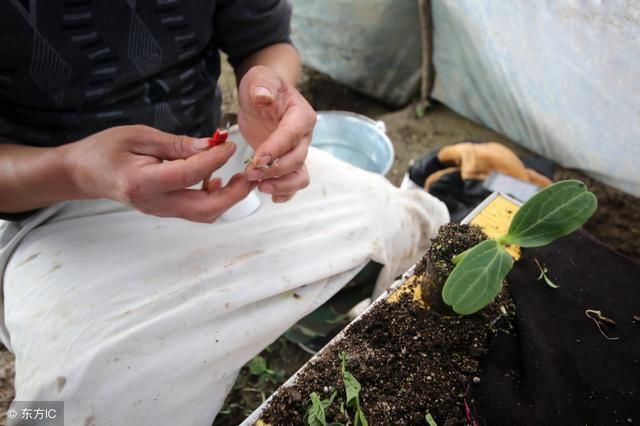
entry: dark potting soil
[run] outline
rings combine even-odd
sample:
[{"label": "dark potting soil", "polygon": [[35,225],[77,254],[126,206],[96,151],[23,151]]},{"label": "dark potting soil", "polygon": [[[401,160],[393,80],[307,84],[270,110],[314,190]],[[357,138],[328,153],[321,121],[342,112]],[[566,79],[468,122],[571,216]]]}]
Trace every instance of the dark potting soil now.
[{"label": "dark potting soil", "polygon": [[[344,338],[329,347],[302,372],[292,386],[280,389],[264,412],[261,419],[272,425],[303,425],[303,418],[310,403],[309,394],[316,392],[324,399],[328,399],[334,390],[338,391],[334,402],[326,411],[328,422],[348,422],[339,410],[345,399],[339,356],[342,351],[348,355],[347,368],[361,383],[360,401],[365,415],[370,425],[426,425],[425,415],[429,412],[439,425],[466,424],[465,395],[478,379],[480,361],[487,352],[491,338],[497,333],[508,331],[513,313],[513,304],[504,290],[489,307],[477,314],[465,318],[444,316],[412,300],[412,295],[406,292],[395,302],[382,302],[369,311],[347,329]],[[428,254],[442,255],[441,259],[448,259],[484,238],[482,232],[464,225],[448,225],[443,227]],[[417,266],[416,277],[424,272],[425,258]],[[467,234],[466,245],[458,235],[461,226]],[[420,285],[418,280],[411,285]]]}]

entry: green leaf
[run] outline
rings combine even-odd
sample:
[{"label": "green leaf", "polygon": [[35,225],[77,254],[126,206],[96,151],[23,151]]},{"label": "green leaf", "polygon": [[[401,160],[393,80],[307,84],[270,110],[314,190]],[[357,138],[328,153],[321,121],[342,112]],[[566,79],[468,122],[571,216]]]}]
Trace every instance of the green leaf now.
[{"label": "green leaf", "polygon": [[312,426],[327,426],[325,411],[326,407],[328,407],[333,400],[325,405],[325,401],[321,400],[319,395],[315,391],[310,394],[311,405],[308,409],[303,419],[305,425]]},{"label": "green leaf", "polygon": [[346,399],[346,405],[350,407],[355,407],[355,404],[359,404],[359,394],[361,390],[361,386],[357,379],[348,371],[346,370],[346,366],[347,356],[345,352],[341,352],[339,356],[341,360],[341,367],[344,385],[345,385]]},{"label": "green leaf", "polygon": [[490,303],[502,289],[502,282],[513,266],[513,260],[503,247],[494,240],[485,240],[471,249],[456,266],[449,276],[444,285],[442,293],[443,301],[452,307],[456,313],[467,315],[478,311]]},{"label": "green leaf", "polygon": [[365,417],[363,412],[360,406],[358,406],[355,414],[354,421],[354,426],[368,426],[368,422]]},{"label": "green leaf", "polygon": [[325,410],[332,404],[337,394],[337,391],[333,390],[335,391],[333,392],[328,400],[325,400],[321,401],[322,405]]},{"label": "green leaf", "polygon": [[368,426],[368,423],[362,410],[360,405],[359,396],[361,389],[361,385],[357,379],[346,369],[347,355],[344,351],[339,354],[341,362],[341,369],[346,396],[346,406],[355,409],[354,426]]},{"label": "green leaf", "polygon": [[435,420],[431,414],[429,413],[427,413],[425,418],[429,426],[438,426]]},{"label": "green leaf", "polygon": [[264,374],[272,374],[273,372],[267,368],[267,363],[264,357],[260,356],[255,356],[249,363],[249,369],[251,374],[255,375],[260,376]]},{"label": "green leaf", "polygon": [[507,234],[498,239],[501,244],[516,244],[522,247],[536,247],[543,246],[562,236],[569,234],[582,226],[597,209],[597,200],[594,194],[588,191],[586,187],[582,182],[575,180],[568,180],[555,183],[540,191],[524,204],[520,208],[514,216]]}]

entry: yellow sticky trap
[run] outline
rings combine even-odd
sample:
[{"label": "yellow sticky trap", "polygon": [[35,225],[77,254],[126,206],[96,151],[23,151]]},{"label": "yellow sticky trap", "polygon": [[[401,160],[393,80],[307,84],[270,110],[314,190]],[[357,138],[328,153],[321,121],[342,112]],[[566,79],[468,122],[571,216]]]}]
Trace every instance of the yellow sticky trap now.
[{"label": "yellow sticky trap", "polygon": [[266,423],[261,419],[258,419],[255,425],[258,426],[271,426],[270,424]]},{"label": "yellow sticky trap", "polygon": [[[500,194],[495,194],[495,196],[487,199],[488,203],[483,206],[484,203],[480,205],[480,209],[477,213],[471,212],[476,214],[468,223],[479,226],[489,237],[494,239],[506,234],[510,225],[512,219],[520,206],[515,202]],[[516,245],[507,246],[507,252],[516,260],[520,259],[521,253],[520,247]]]}]

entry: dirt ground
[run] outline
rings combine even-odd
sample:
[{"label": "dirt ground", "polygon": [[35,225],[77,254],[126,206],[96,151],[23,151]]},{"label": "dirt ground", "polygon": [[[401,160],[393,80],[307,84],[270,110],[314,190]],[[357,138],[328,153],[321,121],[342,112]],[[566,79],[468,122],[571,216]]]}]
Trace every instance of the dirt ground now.
[{"label": "dirt ground", "polygon": [[[435,105],[421,118],[416,117],[415,106],[411,105],[398,111],[391,110],[382,104],[347,88],[316,72],[306,70],[299,88],[316,110],[346,110],[360,113],[385,122],[388,135],[394,144],[396,156],[392,169],[387,176],[392,183],[398,185],[410,162],[437,148],[458,142],[472,140],[501,142],[511,147],[518,153],[527,153],[524,149],[516,145],[504,136],[464,118],[442,105]],[[236,425],[281,383],[302,365],[310,356],[295,345],[280,339],[261,354],[272,373],[254,374],[245,366],[214,425]],[[585,181],[598,197],[600,207],[585,228],[606,244],[640,262],[640,200],[603,185],[577,172],[559,168],[555,178],[577,177]],[[0,354],[0,401],[5,401],[5,406],[13,397],[14,357],[4,349]],[[238,111],[234,77],[229,66],[224,64],[221,82],[224,95],[223,104],[226,112]],[[0,424],[4,424],[4,410],[0,410]]]}]

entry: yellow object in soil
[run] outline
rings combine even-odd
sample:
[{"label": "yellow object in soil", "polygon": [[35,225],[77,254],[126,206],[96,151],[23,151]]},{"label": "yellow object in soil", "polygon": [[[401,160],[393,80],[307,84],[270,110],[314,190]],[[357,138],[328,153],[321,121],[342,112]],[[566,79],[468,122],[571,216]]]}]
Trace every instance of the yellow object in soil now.
[{"label": "yellow object in soil", "polygon": [[413,301],[421,305],[426,305],[422,297],[422,287],[420,284],[421,277],[417,277],[416,275],[412,275],[394,291],[387,297],[387,301],[391,303],[397,302],[403,294],[412,294]]},{"label": "yellow object in soil", "polygon": [[[516,203],[500,195],[498,195],[486,205],[469,223],[478,226],[491,238],[495,239],[507,233],[513,217],[520,206]],[[514,260],[518,260],[521,255],[520,247],[515,245],[507,246],[507,250]]]}]

